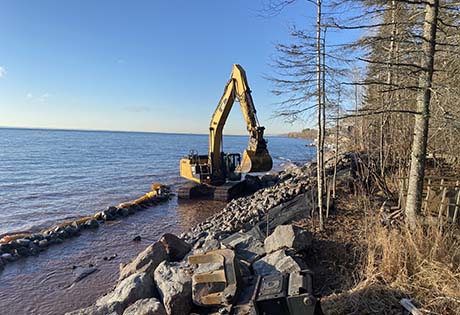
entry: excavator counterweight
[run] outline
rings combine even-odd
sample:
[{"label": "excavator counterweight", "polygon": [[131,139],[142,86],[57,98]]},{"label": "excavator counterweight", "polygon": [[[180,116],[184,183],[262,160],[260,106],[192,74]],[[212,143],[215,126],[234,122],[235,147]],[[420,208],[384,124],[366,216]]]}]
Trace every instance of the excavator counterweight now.
[{"label": "excavator counterweight", "polygon": [[[225,88],[222,96],[212,117],[209,130],[209,146],[208,155],[198,155],[195,151],[180,161],[180,172],[181,176],[196,183],[201,184],[201,189],[193,186],[179,190],[179,197],[190,198],[193,194],[190,190],[215,190],[214,195],[227,196],[223,199],[230,199],[232,193],[236,193],[242,189],[244,183],[241,179],[241,173],[264,172],[271,170],[272,166],[272,159],[267,148],[267,142],[264,138],[264,128],[259,124],[245,72],[240,65],[235,64],[230,78]],[[235,100],[239,101],[250,137],[247,149],[243,153],[242,158],[239,153],[233,153],[227,154],[222,151],[222,139],[224,126]]]}]

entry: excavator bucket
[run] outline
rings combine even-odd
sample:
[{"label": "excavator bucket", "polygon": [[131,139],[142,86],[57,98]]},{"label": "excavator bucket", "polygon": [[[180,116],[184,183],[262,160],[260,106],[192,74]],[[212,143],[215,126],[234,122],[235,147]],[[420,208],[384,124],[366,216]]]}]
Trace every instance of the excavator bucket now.
[{"label": "excavator bucket", "polygon": [[237,172],[243,173],[262,172],[266,172],[271,170],[273,164],[272,159],[267,149],[257,150],[259,151],[245,150],[243,153],[242,160],[240,166],[237,168]]}]

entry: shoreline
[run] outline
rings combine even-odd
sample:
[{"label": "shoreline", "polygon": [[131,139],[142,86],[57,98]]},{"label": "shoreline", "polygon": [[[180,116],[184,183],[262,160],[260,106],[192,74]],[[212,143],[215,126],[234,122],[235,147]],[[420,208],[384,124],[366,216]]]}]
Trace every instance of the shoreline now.
[{"label": "shoreline", "polygon": [[[96,314],[131,314],[129,307],[137,307],[143,303],[152,303],[169,314],[188,314],[197,307],[192,305],[192,292],[196,291],[192,284],[192,273],[197,269],[187,261],[187,257],[223,247],[233,248],[238,255],[238,246],[250,246],[243,251],[249,253],[249,257],[245,257],[246,272],[254,272],[263,261],[270,257],[274,253],[264,253],[263,248],[264,236],[275,230],[277,226],[308,217],[311,210],[305,208],[306,202],[313,208],[310,195],[314,195],[315,164],[311,162],[299,167],[295,167],[265,176],[266,187],[260,189],[251,195],[232,200],[223,209],[179,236],[166,235],[149,246],[129,263],[120,265],[120,272],[117,285],[89,307],[66,313],[67,315]],[[282,256],[287,265],[278,268],[289,270],[301,270],[303,266],[296,253],[290,254],[283,251]],[[347,172],[351,165],[351,159],[341,156],[339,170]],[[243,243],[224,246],[225,242],[232,237],[243,237]],[[170,277],[175,278],[173,284]],[[264,269],[259,269],[262,274]],[[274,270],[280,271],[274,266]],[[150,291],[156,287],[156,291]]]},{"label": "shoreline", "polygon": [[160,184],[151,184],[152,191],[145,194],[141,197],[131,201],[121,203],[117,207],[112,206],[91,216],[82,217],[75,220],[65,222],[33,233],[29,232],[5,234],[0,236],[0,271],[7,264],[29,256],[35,256],[52,245],[62,243],[67,239],[78,236],[85,230],[97,229],[102,224],[110,221],[114,221],[134,214],[147,208],[155,206],[170,199],[171,195],[170,189],[168,186]]}]

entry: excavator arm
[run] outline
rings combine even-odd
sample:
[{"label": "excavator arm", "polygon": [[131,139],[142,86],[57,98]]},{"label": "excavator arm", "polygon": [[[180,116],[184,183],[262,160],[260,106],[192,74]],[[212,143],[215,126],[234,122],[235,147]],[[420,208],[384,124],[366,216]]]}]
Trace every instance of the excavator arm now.
[{"label": "excavator arm", "polygon": [[221,146],[224,126],[235,100],[238,98],[250,137],[248,147],[243,153],[242,161],[236,171],[241,173],[260,172],[269,171],[272,167],[272,159],[267,150],[267,143],[263,136],[264,132],[264,127],[260,126],[256,116],[256,112],[244,69],[239,64],[234,64],[231,76],[224,90],[224,92],[212,117],[210,125],[209,144],[209,157],[213,171],[216,174],[221,172]]}]

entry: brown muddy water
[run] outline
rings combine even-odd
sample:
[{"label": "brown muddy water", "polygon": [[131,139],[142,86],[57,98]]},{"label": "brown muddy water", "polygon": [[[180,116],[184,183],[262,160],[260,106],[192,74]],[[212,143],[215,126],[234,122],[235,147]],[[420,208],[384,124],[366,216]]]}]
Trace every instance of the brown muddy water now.
[{"label": "brown muddy water", "polygon": [[[35,257],[29,257],[6,265],[4,270],[0,272],[0,315],[60,315],[70,311],[91,305],[102,295],[115,285],[118,276],[119,264],[128,262],[147,246],[160,238],[163,233],[170,232],[178,234],[205,219],[214,213],[223,209],[226,203],[215,201],[194,201],[178,202],[176,197],[164,204],[149,208],[123,219],[103,224],[96,230],[86,230],[78,237],[67,240],[61,244],[54,245]],[[99,270],[80,281],[72,285],[75,275],[74,266],[87,267],[92,264]],[[132,239],[139,234],[142,238],[142,242],[133,242]],[[104,257],[109,257],[116,255],[113,260],[104,260]]]}]

